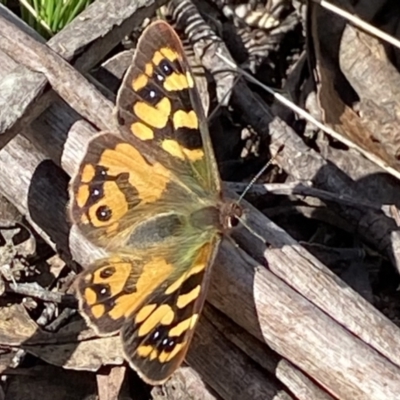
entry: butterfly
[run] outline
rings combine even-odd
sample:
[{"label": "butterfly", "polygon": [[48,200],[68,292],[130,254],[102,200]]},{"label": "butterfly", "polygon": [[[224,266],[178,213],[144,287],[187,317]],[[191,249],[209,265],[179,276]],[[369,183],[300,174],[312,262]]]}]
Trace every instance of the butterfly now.
[{"label": "butterfly", "polygon": [[90,326],[100,335],[120,334],[126,359],[145,381],[153,385],[165,382],[183,361],[204,303],[212,265],[222,238],[242,214],[241,208],[234,202],[223,198],[220,179],[204,113],[191,71],[179,37],[170,25],[162,21],[156,21],[146,29],[139,40],[135,54],[118,92],[115,111],[116,132],[101,132],[89,142],[84,158],[70,184],[70,218],[86,238],[96,245],[106,250],[107,256],[94,262],[77,277],[75,286],[81,312]]}]

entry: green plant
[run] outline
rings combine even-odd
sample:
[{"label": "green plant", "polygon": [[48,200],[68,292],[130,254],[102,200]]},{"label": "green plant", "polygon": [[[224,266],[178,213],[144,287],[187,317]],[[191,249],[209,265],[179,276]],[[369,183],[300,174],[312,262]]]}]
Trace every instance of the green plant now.
[{"label": "green plant", "polygon": [[61,30],[89,5],[95,0],[19,0],[21,8],[21,16],[26,22],[45,37],[50,37]]}]

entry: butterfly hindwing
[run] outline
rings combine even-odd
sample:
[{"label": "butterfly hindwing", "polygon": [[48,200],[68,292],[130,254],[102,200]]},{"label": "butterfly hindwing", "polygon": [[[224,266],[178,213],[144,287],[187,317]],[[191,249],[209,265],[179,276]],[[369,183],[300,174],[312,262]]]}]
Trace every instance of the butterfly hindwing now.
[{"label": "butterfly hindwing", "polygon": [[158,290],[149,296],[144,306],[129,318],[124,325],[121,332],[125,353],[132,366],[147,381],[153,384],[163,383],[176,369],[182,363],[187,351],[205,299],[210,275],[210,267],[215,257],[220,239],[216,237],[213,241],[204,245],[196,254],[189,268],[180,275],[176,275]]},{"label": "butterfly hindwing", "polygon": [[77,291],[81,309],[90,325],[94,326],[97,332],[102,335],[108,335],[120,331],[125,354],[132,367],[148,382],[158,384],[166,380],[181,363],[187,351],[197,321],[203,305],[208,284],[210,269],[218,247],[219,237],[215,237],[211,242],[205,244],[193,253],[192,257],[178,269],[161,257],[154,256],[150,257],[138,256],[133,252],[124,256],[115,255],[97,262],[83,272],[77,282]]},{"label": "butterfly hindwing", "polygon": [[82,273],[77,281],[77,291],[80,303],[80,307],[90,324],[99,334],[106,335],[118,332],[122,327],[127,319],[143,305],[150,293],[154,293],[161,284],[166,281],[174,270],[173,266],[160,257],[155,256],[150,258],[131,250],[127,250],[122,253],[114,254],[109,257],[97,261]]}]

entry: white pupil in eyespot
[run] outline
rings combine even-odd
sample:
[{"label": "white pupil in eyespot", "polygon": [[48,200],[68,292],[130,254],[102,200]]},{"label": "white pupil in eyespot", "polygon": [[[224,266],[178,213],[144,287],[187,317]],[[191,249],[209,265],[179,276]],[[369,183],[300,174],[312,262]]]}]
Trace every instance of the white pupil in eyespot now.
[{"label": "white pupil in eyespot", "polygon": [[163,71],[167,74],[171,72],[171,70],[169,66],[170,65],[164,64],[162,67]]},{"label": "white pupil in eyespot", "polygon": [[149,93],[150,98],[154,98],[156,96],[156,92],[153,90],[152,89]]}]

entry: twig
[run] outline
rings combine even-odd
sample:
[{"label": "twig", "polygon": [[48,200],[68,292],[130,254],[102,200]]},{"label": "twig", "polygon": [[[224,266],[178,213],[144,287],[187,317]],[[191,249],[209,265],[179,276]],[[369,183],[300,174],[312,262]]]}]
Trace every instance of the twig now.
[{"label": "twig", "polygon": [[16,284],[12,283],[9,286],[5,291],[18,294],[25,296],[29,296],[43,301],[66,305],[67,306],[76,307],[77,303],[75,297],[69,294],[63,294],[56,292],[52,292],[42,288],[38,283],[34,282],[32,283],[20,283]]},{"label": "twig", "polygon": [[325,0],[312,0],[326,9],[342,17],[350,22],[356,26],[381,39],[387,42],[400,49],[400,41],[394,37],[375,27],[359,18],[353,14],[342,9],[336,6]]},{"label": "twig", "polygon": [[[279,195],[288,195],[309,196],[318,198],[322,200],[329,201],[359,209],[362,208],[366,208],[378,211],[388,212],[388,206],[381,206],[377,204],[363,200],[355,199],[350,196],[332,193],[327,191],[307,186],[302,182],[293,182],[289,183],[280,183],[258,184],[253,185],[249,190],[249,193],[260,195],[264,195],[268,193]],[[238,193],[240,193],[248,187],[247,183],[226,182],[228,187]]]}]

